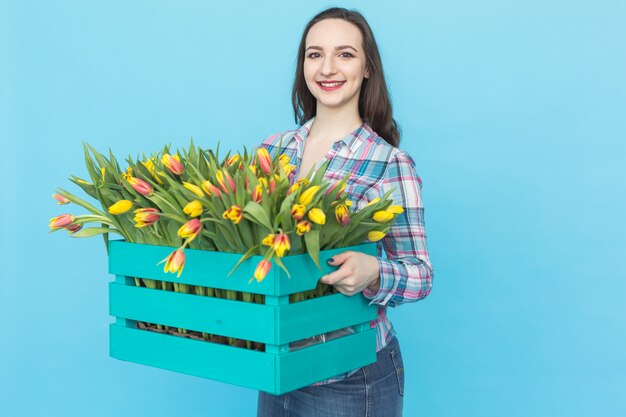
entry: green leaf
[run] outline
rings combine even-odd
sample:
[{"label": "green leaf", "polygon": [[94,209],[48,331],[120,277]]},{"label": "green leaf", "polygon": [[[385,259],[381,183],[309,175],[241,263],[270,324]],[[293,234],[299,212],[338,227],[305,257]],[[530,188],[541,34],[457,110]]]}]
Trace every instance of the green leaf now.
[{"label": "green leaf", "polygon": [[282,268],[285,272],[290,279],[291,277],[289,272],[287,269],[280,258],[279,257],[275,257],[274,260],[278,266]]},{"label": "green leaf", "polygon": [[84,228],[74,233],[70,234],[70,237],[81,238],[93,237],[94,236],[111,232],[117,232],[117,230],[104,227],[92,227],[88,228]]},{"label": "green leaf", "polygon": [[319,240],[319,230],[311,230],[304,234],[307,252],[316,265],[321,272],[322,270],[319,260],[320,247]]},{"label": "green leaf", "polygon": [[244,208],[244,213],[247,213],[252,218],[248,219],[265,227],[271,232],[273,231],[272,225],[270,220],[266,212],[261,205],[253,201],[249,201]]},{"label": "green leaf", "polygon": [[237,269],[240,264],[255,254],[256,251],[259,247],[259,245],[254,245],[256,246],[251,247],[240,259],[234,267],[227,275],[228,278],[236,269]]}]

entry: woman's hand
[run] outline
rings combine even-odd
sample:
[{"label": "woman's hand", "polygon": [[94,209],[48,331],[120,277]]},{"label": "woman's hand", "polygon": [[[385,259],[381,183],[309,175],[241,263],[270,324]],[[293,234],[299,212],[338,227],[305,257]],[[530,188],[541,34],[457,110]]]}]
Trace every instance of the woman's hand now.
[{"label": "woman's hand", "polygon": [[379,288],[379,266],[376,257],[355,251],[345,251],[334,256],[328,262],[329,265],[340,266],[338,270],[332,272],[322,277],[320,282],[332,285],[339,291],[344,294],[350,296],[360,292],[367,287],[372,292],[377,292]]}]

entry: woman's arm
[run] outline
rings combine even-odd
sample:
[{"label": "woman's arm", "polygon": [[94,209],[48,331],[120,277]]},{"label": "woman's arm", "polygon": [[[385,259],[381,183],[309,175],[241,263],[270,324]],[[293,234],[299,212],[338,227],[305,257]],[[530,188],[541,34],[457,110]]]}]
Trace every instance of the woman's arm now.
[{"label": "woman's arm", "polygon": [[404,212],[398,215],[388,233],[379,243],[385,251],[387,258],[377,257],[379,271],[378,290],[375,292],[367,288],[363,290],[364,296],[371,300],[370,304],[375,304],[393,306],[404,303],[417,301],[424,298],[430,293],[432,286],[433,271],[427,250],[424,220],[424,211],[421,195],[422,182],[416,172],[414,160],[404,152],[400,150],[389,163],[380,184],[380,195],[395,188],[391,195],[395,204],[404,207]]}]

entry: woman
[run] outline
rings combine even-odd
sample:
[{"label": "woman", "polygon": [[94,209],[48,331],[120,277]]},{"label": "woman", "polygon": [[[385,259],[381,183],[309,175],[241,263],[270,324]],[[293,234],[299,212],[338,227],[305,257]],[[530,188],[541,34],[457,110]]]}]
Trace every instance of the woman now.
[{"label": "woman", "polygon": [[[378,50],[371,29],[360,13],[340,8],[331,8],[318,14],[306,26],[300,43],[292,98],[296,120],[301,128],[270,136],[262,144],[273,157],[277,152],[286,154],[297,167],[290,179],[291,183],[305,177],[324,161],[330,160],[323,178],[332,181],[340,180],[346,173],[351,172],[346,188],[357,210],[389,190],[395,189],[391,196],[396,204],[404,208],[387,235],[378,243],[378,257],[352,251],[339,252],[329,264],[339,268],[320,279],[346,295],[362,294],[379,306],[378,317],[371,325],[377,329],[377,361],[373,364],[280,396],[259,392],[258,417],[297,416],[401,416],[404,391],[404,372],[401,353],[394,330],[386,315],[386,307],[423,299],[431,290],[433,276],[426,246],[421,195],[421,181],[416,173],[414,159],[398,148],[399,133],[394,119]],[[388,259],[381,257],[383,247]]]}]

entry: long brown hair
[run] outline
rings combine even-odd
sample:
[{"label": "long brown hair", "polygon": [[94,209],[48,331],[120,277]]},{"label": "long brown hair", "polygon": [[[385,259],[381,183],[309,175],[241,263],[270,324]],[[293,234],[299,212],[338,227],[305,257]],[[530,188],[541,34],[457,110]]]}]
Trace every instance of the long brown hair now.
[{"label": "long brown hair", "polygon": [[332,18],[342,19],[355,25],[361,31],[366,57],[366,66],[369,72],[369,78],[364,78],[361,88],[358,107],[360,116],[380,136],[390,144],[397,147],[400,141],[400,133],[398,125],[392,116],[392,106],[384,76],[381,58],[378,49],[372,30],[363,16],[358,11],[342,8],[333,7],[319,13],[309,21],[305,28],[299,45],[295,77],[292,93],[292,101],[296,123],[302,125],[316,114],[316,100],[307,87],[303,71],[306,41],[306,37],[311,27],[322,20]]}]

